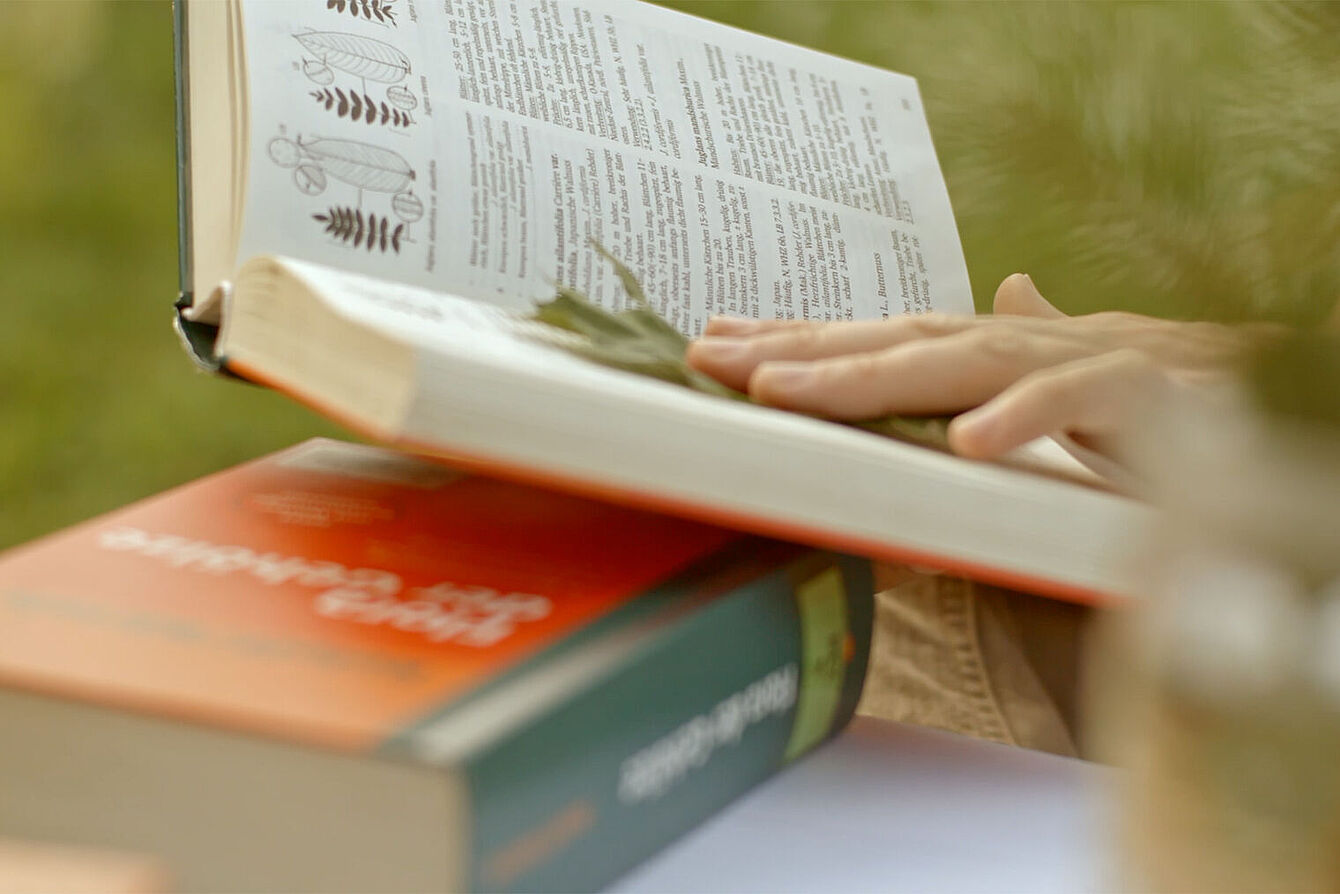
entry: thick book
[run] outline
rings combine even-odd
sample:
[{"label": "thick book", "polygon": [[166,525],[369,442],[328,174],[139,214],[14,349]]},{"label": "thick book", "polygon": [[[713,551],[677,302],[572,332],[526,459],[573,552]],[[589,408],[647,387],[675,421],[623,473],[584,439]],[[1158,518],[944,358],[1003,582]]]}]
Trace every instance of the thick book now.
[{"label": "thick book", "polygon": [[141,502],[0,555],[0,835],[154,855],[182,890],[270,891],[583,890],[601,886],[843,727],[855,709],[869,654],[873,589],[869,563],[653,513],[470,475],[389,449],[317,439]]},{"label": "thick book", "polygon": [[629,302],[595,243],[632,268],[654,308],[685,335],[698,334],[711,314],[836,319],[973,310],[968,274],[915,80],[638,2],[509,0],[178,2],[182,271],[178,326],[202,364],[280,389],[374,439],[444,455],[482,471],[865,555],[937,567],[1052,595],[1088,600],[1122,591],[1122,544],[1144,507],[1104,489],[1001,465],[973,462],[837,424],[697,393],[576,358],[527,315],[562,284],[615,311]]}]

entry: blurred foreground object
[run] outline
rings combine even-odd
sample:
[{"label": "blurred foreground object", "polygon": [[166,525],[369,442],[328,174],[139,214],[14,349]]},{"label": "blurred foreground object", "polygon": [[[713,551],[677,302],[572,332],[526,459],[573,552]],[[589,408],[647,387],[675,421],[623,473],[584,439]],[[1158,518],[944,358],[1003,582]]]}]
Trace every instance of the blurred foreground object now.
[{"label": "blurred foreground object", "polygon": [[121,852],[70,847],[0,838],[0,894],[19,894],[23,892],[44,892],[48,894],[80,894],[84,892],[101,892],[105,894],[148,894],[168,890],[166,873],[155,861],[147,857]]},{"label": "blurred foreground object", "polygon": [[575,891],[600,888],[845,726],[855,708],[869,653],[873,587],[866,563],[682,520],[468,475],[397,451],[314,438],[0,555],[0,834],[156,854],[181,891],[252,892]]},{"label": "blurred foreground object", "polygon": [[1161,420],[1147,447],[1148,470],[1164,514],[1139,575],[1145,606],[1109,631],[1096,679],[1102,688],[1095,743],[1131,771],[1122,814],[1122,886],[1142,891],[1332,891],[1340,889],[1340,631],[1340,341],[1301,335],[1265,352],[1247,376],[1246,396],[1234,407],[1189,406]]}]

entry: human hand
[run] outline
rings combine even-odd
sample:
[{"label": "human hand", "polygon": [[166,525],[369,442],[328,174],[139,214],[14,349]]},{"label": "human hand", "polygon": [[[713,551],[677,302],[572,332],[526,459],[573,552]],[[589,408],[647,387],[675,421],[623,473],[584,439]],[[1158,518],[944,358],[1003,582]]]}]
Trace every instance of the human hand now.
[{"label": "human hand", "polygon": [[1227,383],[1239,358],[1273,331],[1270,327],[1170,321],[1118,312],[1069,317],[1047,302],[1025,274],[1008,277],[996,292],[993,315],[973,316],[930,314],[873,321],[823,323],[714,318],[686,355],[691,365],[765,404],[850,421],[892,414],[960,414],[949,427],[950,446],[961,455],[991,458],[1045,434],[1063,433],[1108,456],[1119,454],[1121,437],[1180,392]]}]

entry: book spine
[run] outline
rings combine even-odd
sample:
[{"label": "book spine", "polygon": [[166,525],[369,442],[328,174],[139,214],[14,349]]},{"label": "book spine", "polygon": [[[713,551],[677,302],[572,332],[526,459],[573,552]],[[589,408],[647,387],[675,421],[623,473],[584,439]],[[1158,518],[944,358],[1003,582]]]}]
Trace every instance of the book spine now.
[{"label": "book spine", "polygon": [[218,326],[189,320],[184,312],[193,305],[195,298],[192,292],[193,262],[191,251],[192,242],[190,153],[190,95],[188,17],[187,0],[172,0],[174,84],[178,243],[178,294],[174,304],[174,327],[183,345],[197,365],[209,371],[231,375],[214,353],[213,347],[218,333]]},{"label": "book spine", "polygon": [[740,584],[702,605],[686,608],[588,686],[490,743],[464,762],[473,810],[469,890],[590,890],[605,885],[841,729],[853,715],[868,661],[873,609],[873,585],[866,561],[807,551],[779,568]]},{"label": "book spine", "polygon": [[191,304],[190,228],[189,131],[189,92],[187,61],[187,36],[185,0],[174,0],[172,5],[173,19],[173,39],[177,205],[178,235],[178,267],[179,293],[176,305],[178,309]]}]

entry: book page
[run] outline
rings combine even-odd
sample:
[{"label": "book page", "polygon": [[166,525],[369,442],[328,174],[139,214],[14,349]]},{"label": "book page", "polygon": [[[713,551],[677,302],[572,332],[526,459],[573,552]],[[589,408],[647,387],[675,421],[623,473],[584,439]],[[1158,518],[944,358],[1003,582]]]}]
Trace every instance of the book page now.
[{"label": "book page", "polygon": [[596,239],[636,271],[657,308],[684,332],[695,335],[710,314],[831,319],[940,311],[973,312],[967,274],[946,191],[914,80],[636,2],[524,0],[377,0],[325,3],[275,1],[243,3],[251,147],[241,259],[263,253],[288,255],[521,310],[552,295],[554,281],[573,286],[609,308],[625,300],[611,271],[588,246]]},{"label": "book page", "polygon": [[[322,302],[346,318],[424,352],[463,358],[497,369],[506,369],[528,374],[558,388],[572,387],[599,390],[613,388],[638,390],[650,402],[666,394],[683,392],[710,401],[718,400],[667,382],[595,364],[561,347],[569,334],[497,306],[435,290],[379,279],[286,258],[276,259],[286,272],[303,282]],[[263,266],[268,259],[262,258],[249,263]],[[253,297],[257,301],[271,300],[271,295]]]}]

